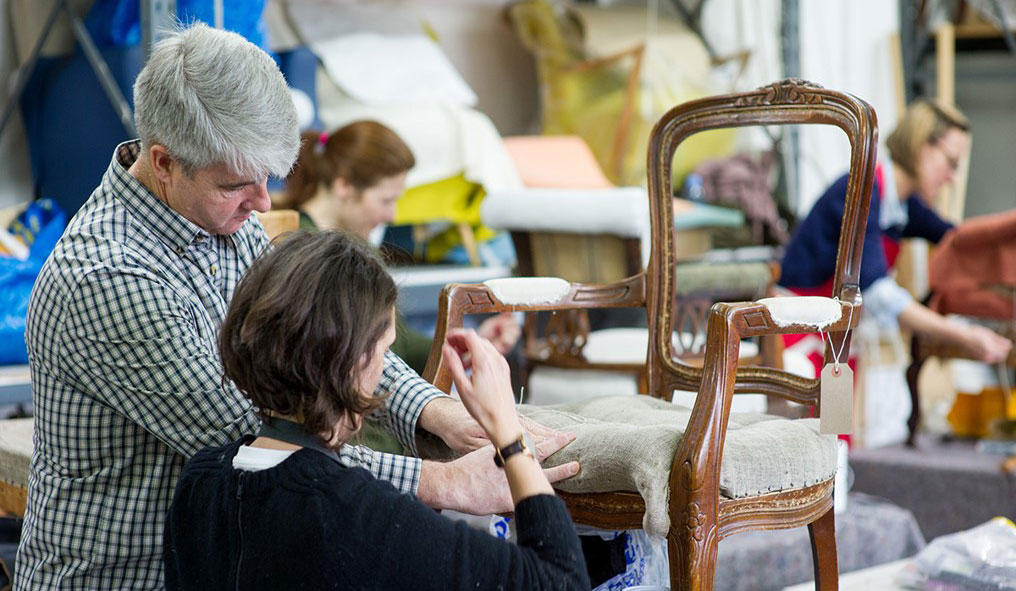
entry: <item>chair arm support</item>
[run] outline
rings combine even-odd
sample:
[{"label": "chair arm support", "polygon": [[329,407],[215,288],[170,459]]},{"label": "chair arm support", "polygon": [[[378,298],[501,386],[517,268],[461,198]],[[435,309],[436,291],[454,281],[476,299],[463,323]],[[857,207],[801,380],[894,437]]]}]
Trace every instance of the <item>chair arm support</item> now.
[{"label": "chair arm support", "polygon": [[[672,515],[682,515],[685,524],[672,524],[672,527],[694,527],[711,515],[715,516],[719,509],[719,489],[720,467],[735,383],[741,381],[743,370],[738,370],[739,344],[743,337],[829,331],[831,338],[838,337],[840,342],[849,337],[847,330],[856,326],[860,316],[858,309],[850,312],[851,305],[841,303],[841,317],[823,328],[805,324],[777,324],[765,303],[717,303],[709,312],[706,356],[697,397],[685,432],[674,458],[670,480],[670,499]],[[751,368],[756,379],[764,378],[778,382],[818,382],[803,379],[781,371],[763,368]]]}]

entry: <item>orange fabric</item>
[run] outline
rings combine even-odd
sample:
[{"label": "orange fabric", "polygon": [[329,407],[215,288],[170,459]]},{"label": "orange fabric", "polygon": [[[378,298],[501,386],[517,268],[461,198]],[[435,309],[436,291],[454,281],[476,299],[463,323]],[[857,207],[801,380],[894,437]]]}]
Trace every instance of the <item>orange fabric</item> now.
[{"label": "orange fabric", "polygon": [[505,147],[516,166],[525,186],[543,188],[591,189],[610,188],[614,186],[605,176],[589,146],[579,136],[517,136],[504,139]]},{"label": "orange fabric", "polygon": [[1016,209],[1002,213],[976,217],[965,222],[943,238],[930,259],[929,272],[930,286],[935,293],[930,305],[940,313],[955,313],[1012,320],[1016,314]]}]

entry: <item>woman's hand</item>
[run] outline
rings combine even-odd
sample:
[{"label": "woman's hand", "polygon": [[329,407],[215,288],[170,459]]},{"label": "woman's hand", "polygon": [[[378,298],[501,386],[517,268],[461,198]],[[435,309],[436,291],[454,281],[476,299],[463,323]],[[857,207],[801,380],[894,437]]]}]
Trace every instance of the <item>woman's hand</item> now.
[{"label": "woman's hand", "polygon": [[503,355],[511,351],[521,335],[521,328],[511,312],[505,312],[488,318],[481,323],[477,329],[478,335],[492,343],[498,352]]},{"label": "woman's hand", "polygon": [[[449,334],[442,350],[443,359],[449,368],[463,404],[469,413],[487,433],[493,443],[501,448],[523,432],[515,409],[515,401],[511,387],[509,366],[505,359],[490,342],[482,338],[475,331],[458,329]],[[471,377],[467,376],[465,368],[467,364],[473,369]]]},{"label": "woman's hand", "polygon": [[966,328],[966,335],[965,344],[974,357],[985,363],[999,363],[1006,359],[1013,345],[1011,341],[989,329],[978,325],[973,325]]}]

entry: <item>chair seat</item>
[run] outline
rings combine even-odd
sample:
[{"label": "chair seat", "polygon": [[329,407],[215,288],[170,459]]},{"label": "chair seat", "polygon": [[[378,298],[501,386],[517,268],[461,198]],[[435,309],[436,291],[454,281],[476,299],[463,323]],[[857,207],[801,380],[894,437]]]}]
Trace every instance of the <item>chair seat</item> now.
[{"label": "chair seat", "polygon": [[27,498],[27,490],[31,458],[33,451],[33,418],[28,418],[0,420],[0,511],[10,514],[20,516],[24,515]]},{"label": "chair seat", "polygon": [[[669,529],[668,494],[670,469],[691,413],[690,409],[646,396],[606,396],[551,407],[519,406],[520,413],[548,427],[574,433],[577,439],[544,462],[550,467],[578,459],[582,466],[579,474],[556,485],[562,491],[577,493],[638,492],[644,500],[646,509],[642,526],[653,536],[664,536]],[[818,421],[813,419],[791,420],[764,414],[731,413],[720,472],[720,491],[722,496],[734,499],[806,487],[830,479],[836,471],[836,437],[818,434]]]},{"label": "chair seat", "polygon": [[0,420],[0,480],[19,486],[27,486],[29,473],[29,468],[33,451],[33,418],[28,418]]}]

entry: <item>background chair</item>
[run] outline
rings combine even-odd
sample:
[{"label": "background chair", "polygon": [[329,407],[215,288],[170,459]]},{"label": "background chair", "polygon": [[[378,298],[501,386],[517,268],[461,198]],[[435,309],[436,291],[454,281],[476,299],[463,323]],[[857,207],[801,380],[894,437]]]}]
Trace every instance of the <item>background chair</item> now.
[{"label": "background chair", "polygon": [[[649,320],[650,339],[647,354],[649,396],[669,401],[675,389],[695,389],[699,393],[669,465],[667,516],[672,589],[711,590],[719,539],[743,530],[785,528],[809,525],[818,589],[836,590],[838,580],[832,507],[835,439],[815,437],[815,445],[825,449],[823,466],[804,466],[779,435],[752,448],[757,457],[738,457],[724,452],[733,393],[761,392],[817,406],[820,383],[769,368],[737,367],[739,342],[744,337],[826,330],[830,335],[827,359],[832,359],[832,347],[849,347],[849,330],[860,317],[859,267],[864,228],[872,186],[877,135],[874,110],[860,99],[797,80],[785,80],[752,92],[697,100],[673,108],[654,128],[649,147],[652,254],[648,270],[618,282],[588,285],[550,278],[494,280],[482,285],[451,284],[442,291],[435,342],[425,376],[447,392],[452,378],[441,360],[440,345],[448,329],[461,324],[462,315],[510,310],[537,311],[625,307],[643,307]],[[850,173],[832,296],[836,298],[771,298],[755,303],[717,304],[710,309],[704,366],[694,368],[673,356],[676,292],[681,280],[673,239],[671,169],[675,149],[686,137],[706,129],[765,124],[817,123],[836,125],[846,133],[851,144]],[[616,491],[563,495],[576,522],[602,528],[623,529],[640,528],[651,506],[647,500],[661,491]],[[800,486],[776,486],[773,490],[742,496],[721,496],[721,457],[725,477],[734,468],[758,472],[768,465],[778,474],[824,473],[822,480]],[[550,459],[564,455],[577,441]],[[587,463],[583,471],[597,468]]]},{"label": "background chair", "polygon": [[[532,53],[538,73],[543,134],[578,134],[588,143],[610,181],[623,185],[645,183],[645,148],[653,122],[674,103],[712,94],[709,54],[699,38],[678,20],[652,13],[654,25],[652,35],[646,27],[648,8],[635,6],[604,7],[544,0],[519,0],[506,5],[505,16],[521,43]],[[728,154],[733,147],[734,134],[720,132],[696,138],[681,149],[681,164],[673,171],[679,180],[702,160]]]}]

